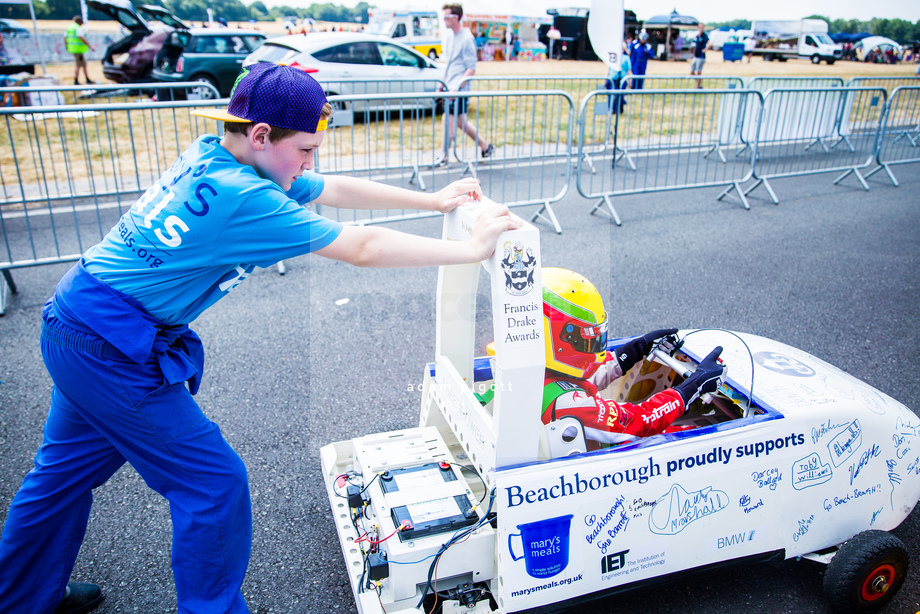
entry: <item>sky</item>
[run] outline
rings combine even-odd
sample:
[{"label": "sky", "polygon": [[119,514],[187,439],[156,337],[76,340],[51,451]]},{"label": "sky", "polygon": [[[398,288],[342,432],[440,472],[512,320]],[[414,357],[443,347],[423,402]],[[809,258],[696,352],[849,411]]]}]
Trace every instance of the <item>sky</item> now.
[{"label": "sky", "polygon": [[[920,20],[920,0],[883,0],[876,2],[861,0],[776,0],[756,3],[732,0],[625,0],[625,8],[634,11],[641,21],[660,14],[667,14],[676,9],[679,13],[692,16],[704,22],[720,22],[738,19],[793,19],[815,14],[828,16],[832,19],[856,19],[867,21],[874,17],[891,19],[900,18],[915,23]],[[364,0],[373,6],[389,9],[413,7],[441,9],[445,0]],[[542,10],[574,6],[590,7],[590,0],[526,0],[526,4]],[[307,6],[316,0],[264,0],[267,5],[284,4],[292,6]],[[516,0],[488,0],[488,5],[495,7],[497,13],[506,11]],[[355,6],[358,0],[321,0],[351,7]]]}]

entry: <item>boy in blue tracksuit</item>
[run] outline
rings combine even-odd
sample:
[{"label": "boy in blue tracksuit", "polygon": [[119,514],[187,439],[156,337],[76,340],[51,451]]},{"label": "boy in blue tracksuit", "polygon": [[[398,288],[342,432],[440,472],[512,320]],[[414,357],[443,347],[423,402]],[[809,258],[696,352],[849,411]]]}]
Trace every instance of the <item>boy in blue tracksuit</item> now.
[{"label": "boy in blue tracksuit", "polygon": [[204,136],[195,141],[104,237],[61,280],[43,311],[42,356],[55,383],[41,447],[11,506],[0,541],[0,611],[9,614],[85,613],[103,600],[98,585],[67,583],[83,538],[92,500],[92,489],[104,483],[127,460],[150,486],[169,501],[173,528],[172,562],[180,612],[249,612],[239,590],[248,564],[252,535],[250,499],[245,465],[193,400],[203,372],[204,351],[200,340],[187,324],[242,282],[256,268],[309,252],[364,267],[424,266],[479,261],[489,256],[500,233],[521,225],[503,206],[481,212],[469,242],[449,242],[408,235],[383,228],[343,226],[300,206],[309,202],[348,208],[414,207],[446,212],[482,193],[477,181],[468,178],[429,195],[346,177],[323,177],[311,171],[314,151],[321,145],[331,109],[319,84],[303,71],[261,62],[244,70],[236,82],[227,111],[202,111],[200,115],[225,121],[225,137]]}]

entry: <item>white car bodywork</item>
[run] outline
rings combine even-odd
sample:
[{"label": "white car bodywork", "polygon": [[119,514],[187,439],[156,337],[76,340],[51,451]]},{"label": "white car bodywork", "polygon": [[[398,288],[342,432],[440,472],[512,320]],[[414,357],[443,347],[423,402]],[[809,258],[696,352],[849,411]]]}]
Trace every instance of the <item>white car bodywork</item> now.
[{"label": "white car bodywork", "polygon": [[[441,84],[442,69],[413,49],[382,37],[362,34],[326,32],[270,38],[243,61],[244,67],[260,61],[286,64],[303,69],[323,85],[328,95],[355,96],[385,94],[435,92]],[[338,106],[352,107],[355,112],[364,110],[366,106],[377,108],[383,105],[393,108],[393,101],[365,104],[360,100]],[[405,108],[429,108],[433,103],[432,99],[407,100],[401,105]]]},{"label": "white car bodywork", "polygon": [[[806,352],[762,337],[719,330],[680,331],[683,344],[674,356],[688,363],[697,362],[718,344],[728,371],[724,389],[709,405],[696,404],[677,422],[696,426],[692,430],[649,437],[625,445],[586,453],[582,436],[572,435],[562,421],[544,426],[540,420],[544,363],[539,231],[530,225],[500,236],[495,254],[481,266],[490,274],[495,358],[473,359],[473,337],[479,265],[443,267],[438,278],[437,362],[425,368],[420,427],[329,444],[321,450],[323,471],[356,601],[361,612],[415,612],[435,568],[439,587],[487,586],[499,611],[511,612],[544,606],[570,607],[578,602],[649,583],[678,572],[736,561],[805,557],[828,563],[838,545],[867,530],[892,530],[908,516],[920,497],[920,419],[901,403]],[[380,541],[374,591],[365,588],[369,557],[356,542],[358,527],[392,537],[401,531],[394,509],[404,507],[437,517],[449,505],[458,519],[452,499],[477,522],[470,528],[413,538],[403,535]],[[606,397],[636,403],[673,384],[677,374],[661,363],[644,361],[601,393]],[[440,462],[442,472],[456,476],[443,483],[436,474],[392,493],[379,485],[393,473],[416,470]],[[446,217],[444,238],[467,239],[476,211],[466,207]],[[353,479],[368,499],[357,519],[339,491]],[[468,612],[492,612],[489,600],[479,600]],[[456,465],[474,468],[479,477],[462,475]],[[486,403],[475,394],[494,389],[494,398]]]}]

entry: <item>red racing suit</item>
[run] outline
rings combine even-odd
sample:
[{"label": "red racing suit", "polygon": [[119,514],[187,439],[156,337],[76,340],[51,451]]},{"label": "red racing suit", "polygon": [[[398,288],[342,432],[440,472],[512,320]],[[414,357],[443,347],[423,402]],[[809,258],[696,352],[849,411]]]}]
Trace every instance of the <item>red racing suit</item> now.
[{"label": "red racing suit", "polygon": [[[682,396],[675,389],[667,389],[652,396],[648,401],[638,404],[624,403],[620,404],[600,397],[597,392],[622,375],[619,365],[615,359],[607,361],[589,380],[577,379],[547,370],[544,383],[542,423],[547,424],[564,416],[575,416],[582,422],[589,451],[668,431],[672,423],[685,412]],[[672,430],[683,430],[680,426]]]}]

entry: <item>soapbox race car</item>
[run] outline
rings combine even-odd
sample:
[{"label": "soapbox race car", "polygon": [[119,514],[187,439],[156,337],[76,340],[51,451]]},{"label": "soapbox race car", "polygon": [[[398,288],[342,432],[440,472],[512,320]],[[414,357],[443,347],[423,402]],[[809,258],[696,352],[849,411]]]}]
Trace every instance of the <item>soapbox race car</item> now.
[{"label": "soapbox race car", "polygon": [[[738,562],[807,558],[827,565],[823,591],[836,611],[871,612],[888,603],[906,579],[909,556],[902,542],[889,533],[910,514],[920,497],[920,419],[904,405],[808,353],[763,337],[720,330],[684,330],[657,343],[648,357],[600,393],[606,398],[636,403],[680,382],[717,345],[727,371],[718,392],[694,402],[677,423],[688,428],[599,450],[588,450],[581,424],[573,416],[544,425],[540,420],[544,367],[539,232],[531,225],[502,235],[492,258],[480,265],[442,267],[438,281],[436,362],[425,367],[419,427],[333,443],[321,448],[323,476],[359,612],[486,612],[551,611],[660,581],[681,572]],[[479,268],[490,273],[495,356],[476,359],[473,346]],[[445,238],[468,238],[475,210],[465,206],[445,217]],[[506,316],[524,313],[536,314],[531,320]],[[617,339],[607,345],[611,351],[628,339]]]}]

